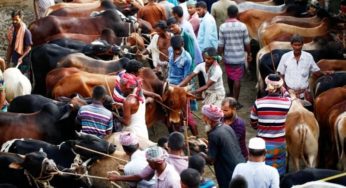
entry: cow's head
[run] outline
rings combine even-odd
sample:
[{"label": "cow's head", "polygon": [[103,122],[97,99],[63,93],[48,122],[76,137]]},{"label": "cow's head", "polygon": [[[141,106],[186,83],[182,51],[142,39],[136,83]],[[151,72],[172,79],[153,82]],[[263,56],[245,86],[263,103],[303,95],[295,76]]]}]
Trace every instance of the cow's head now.
[{"label": "cow's head", "polygon": [[112,144],[93,135],[88,134],[84,133],[77,133],[77,138],[76,140],[72,140],[66,141],[70,143],[75,152],[81,155],[81,157],[86,158],[96,158],[101,157],[100,155],[93,152],[82,149],[76,146],[76,145],[96,151],[107,154],[111,154],[115,152],[116,148],[113,144]]},{"label": "cow's head", "polygon": [[186,115],[186,111],[188,99],[195,99],[195,97],[191,93],[187,92],[187,89],[183,87],[173,86],[170,85],[166,82],[164,85],[164,89],[163,91],[162,98],[164,102],[170,109],[167,109],[169,123],[182,125],[182,118],[187,116]]},{"label": "cow's head", "polygon": [[9,168],[16,169],[26,169],[31,176],[36,179],[46,180],[43,178],[46,178],[51,177],[53,172],[56,172],[57,168],[57,167],[54,161],[48,159],[46,153],[45,153],[41,151],[37,151],[39,152],[35,152],[29,153],[24,156],[18,155],[21,159],[17,162],[14,162],[9,165]]}]

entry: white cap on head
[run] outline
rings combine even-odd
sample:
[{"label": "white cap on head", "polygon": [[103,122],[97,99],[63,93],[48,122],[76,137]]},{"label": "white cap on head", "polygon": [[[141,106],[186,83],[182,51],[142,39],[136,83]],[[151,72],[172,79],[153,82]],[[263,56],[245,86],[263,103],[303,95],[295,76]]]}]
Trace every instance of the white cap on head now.
[{"label": "white cap on head", "polygon": [[249,147],[248,145],[249,149],[251,149],[262,150],[266,148],[265,146],[265,142],[262,138],[254,137],[255,138],[251,138],[249,141]]}]

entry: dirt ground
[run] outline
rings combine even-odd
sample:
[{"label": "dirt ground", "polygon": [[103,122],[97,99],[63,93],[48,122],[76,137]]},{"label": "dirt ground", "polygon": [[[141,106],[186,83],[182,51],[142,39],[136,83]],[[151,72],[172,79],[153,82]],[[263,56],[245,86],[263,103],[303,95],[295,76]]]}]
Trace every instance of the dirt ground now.
[{"label": "dirt ground", "polygon": [[[16,1],[10,0],[0,0],[0,29],[1,33],[0,38],[1,39],[0,46],[0,57],[5,57],[6,47],[7,49],[6,31],[11,23],[10,15],[12,10],[17,9],[22,9],[24,13],[24,21],[28,26],[35,18],[32,5],[32,1],[27,0],[23,1],[17,0]],[[238,111],[238,115],[246,121],[247,129],[247,133],[246,138],[247,142],[252,137],[255,135],[255,131],[250,127],[249,120],[249,113],[252,105],[255,99],[255,95],[256,91],[255,86],[256,83],[254,79],[255,75],[246,75],[242,81],[241,91],[240,96],[240,102],[245,106]],[[158,124],[149,130],[151,140],[156,141],[162,136],[168,135],[166,127],[162,124]],[[206,137],[204,130],[203,122],[197,119],[199,132],[201,137]],[[215,177],[208,167],[206,167],[205,172],[205,176],[211,178],[215,179]],[[225,87],[228,94],[227,80],[224,74],[224,81]],[[200,112],[195,112],[200,118],[201,116]]]}]

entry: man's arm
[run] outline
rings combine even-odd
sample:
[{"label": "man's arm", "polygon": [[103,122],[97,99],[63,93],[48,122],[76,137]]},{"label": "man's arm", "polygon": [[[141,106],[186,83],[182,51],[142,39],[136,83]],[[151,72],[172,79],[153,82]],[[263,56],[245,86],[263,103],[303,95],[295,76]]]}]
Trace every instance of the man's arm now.
[{"label": "man's arm", "polygon": [[185,86],[190,82],[193,77],[197,75],[198,74],[193,72],[187,76],[178,86],[180,87],[184,87]]},{"label": "man's arm", "polygon": [[254,104],[250,113],[250,124],[252,128],[257,129],[258,121],[258,117],[256,104]]},{"label": "man's arm", "polygon": [[18,58],[18,65],[22,64],[23,60],[24,57],[30,52],[31,48],[31,46],[26,46],[25,49],[24,53],[23,54],[23,55]]},{"label": "man's arm", "polygon": [[205,85],[201,87],[196,90],[191,92],[193,94],[197,94],[202,92],[206,90],[215,83],[215,82],[209,79]]},{"label": "man's arm", "polygon": [[142,89],[143,93],[146,97],[150,97],[156,100],[162,101],[162,97],[159,95],[153,92],[145,90],[146,89]]},{"label": "man's arm", "polygon": [[130,112],[136,108],[138,108],[137,104],[137,100],[136,98],[132,96],[128,96],[124,102],[123,105],[123,118],[119,120],[121,121],[123,125],[128,126],[130,123],[131,115],[133,114]]}]

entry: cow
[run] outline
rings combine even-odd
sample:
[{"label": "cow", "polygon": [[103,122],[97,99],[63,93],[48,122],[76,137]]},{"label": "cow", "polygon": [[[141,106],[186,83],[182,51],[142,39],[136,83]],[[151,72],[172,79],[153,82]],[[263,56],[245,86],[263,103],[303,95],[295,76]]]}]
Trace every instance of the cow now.
[{"label": "cow", "polygon": [[329,118],[329,112],[332,107],[337,104],[345,100],[346,100],[346,86],[342,87],[338,87],[330,89],[320,94],[314,101],[314,113],[316,118],[319,123],[320,127],[319,150],[319,166],[332,168],[336,167],[337,158],[335,145],[333,145],[334,141],[334,138],[332,133],[328,122]]},{"label": "cow", "polygon": [[97,12],[108,9],[117,9],[111,1],[102,0],[104,1],[94,1],[94,2],[79,4],[81,3],[60,3],[52,6],[48,8],[46,12],[46,16],[51,15],[57,16],[78,17],[86,17],[90,16],[92,12],[96,11]]},{"label": "cow", "polygon": [[[264,89],[265,87],[263,79],[270,73],[274,73],[280,61],[282,55],[292,49],[290,42],[275,41],[264,47],[260,49],[257,54],[256,61],[257,73],[256,71],[257,79],[258,97],[264,96]],[[338,42],[331,41],[327,41],[321,38],[309,43],[303,45],[303,50],[311,53],[314,58],[316,62],[322,59],[342,59],[343,57],[342,48]]]},{"label": "cow", "polygon": [[239,12],[243,12],[250,9],[254,9],[266,11],[275,13],[279,13],[284,11],[287,5],[285,4],[275,6],[271,5],[261,4],[257,2],[251,2],[245,1],[247,2],[243,2],[237,5]]},{"label": "cow", "polygon": [[[342,173],[341,171],[328,169],[323,169],[307,168],[296,172],[288,173],[281,178],[280,184],[280,188],[290,188],[294,185],[298,185],[303,184],[307,182],[313,181],[317,181],[325,178],[340,174]],[[341,177],[330,180],[329,181],[329,182],[334,183],[341,185],[346,185],[346,178],[344,177]]]},{"label": "cow", "polygon": [[280,15],[293,16],[297,13],[295,13],[295,8],[296,7],[289,5],[285,11],[278,13],[254,9],[250,9],[239,13],[238,18],[241,22],[245,23],[249,32],[250,37],[255,40],[258,40],[258,32],[257,32],[260,26],[264,21],[269,20],[275,17]]},{"label": "cow", "polygon": [[[146,110],[146,122],[148,126],[151,126],[153,122],[165,119],[165,111],[168,115],[168,122],[177,125],[181,126],[182,125],[181,121],[184,120],[180,117],[186,114],[186,103],[188,99],[194,98],[194,96],[186,92],[185,88],[173,86],[170,86],[166,83],[160,80],[159,79],[154,72],[154,71],[149,68],[141,68],[138,73],[138,77],[142,78],[143,84],[143,89],[152,92],[159,94],[162,98],[165,105],[169,106],[169,108],[165,108],[164,106],[160,105],[155,102],[151,102],[147,103]],[[56,98],[60,96],[69,96],[75,93],[78,93],[85,97],[91,96],[92,88],[97,85],[103,85],[110,94],[113,90],[117,81],[115,76],[103,75],[95,74],[84,72],[80,72],[68,76],[60,80],[53,89],[52,96]]]},{"label": "cow", "polygon": [[63,58],[58,62],[57,67],[75,67],[83,71],[93,73],[105,74],[114,73],[119,71],[123,69],[122,65],[120,64],[118,60],[112,60],[106,61],[92,58],[87,56],[82,53],[72,53],[74,54],[70,54]]},{"label": "cow", "polygon": [[94,37],[100,35],[103,29],[109,28],[113,30],[115,34],[119,37],[127,37],[133,30],[133,25],[122,21],[118,13],[113,10],[107,10],[94,17],[88,17],[76,18],[52,16],[48,16],[33,22],[29,27],[32,34],[33,38],[32,38],[34,45],[39,45],[49,41],[55,35],[66,33],[76,34]]},{"label": "cow", "polygon": [[328,34],[329,24],[327,20],[323,20],[318,26],[312,28],[300,27],[283,23],[279,23],[269,24],[266,22],[262,23],[261,25],[258,29],[258,34],[259,44],[262,46],[268,45],[270,42],[275,41],[290,41],[291,36],[294,34],[298,34],[304,37],[305,42],[311,42],[314,37],[320,37],[324,36]]},{"label": "cow", "polygon": [[75,73],[65,77],[58,81],[58,82],[54,87],[52,91],[52,96],[53,98],[57,98],[63,96],[69,97],[77,93],[84,97],[91,97],[92,93],[92,88],[93,88],[98,85],[103,85],[106,89],[110,95],[114,88],[117,81],[115,76],[97,74],[82,71]]},{"label": "cow", "polygon": [[346,116],[346,100],[344,100],[344,101],[337,104],[333,105],[331,109],[328,113],[329,118],[328,119],[328,123],[330,127],[331,131],[331,133],[334,137],[335,144],[338,158],[341,165],[341,169],[344,170],[346,169],[346,146]]},{"label": "cow", "polygon": [[3,74],[4,84],[4,88],[6,92],[6,100],[9,102],[11,102],[15,97],[23,95],[30,94],[32,90],[32,87],[29,79],[25,76],[22,73],[18,68],[9,68],[5,70]]},{"label": "cow", "polygon": [[54,162],[48,159],[46,153],[38,151],[40,152],[35,152],[29,153],[24,156],[16,154],[10,153],[6,153],[0,152],[0,169],[1,167],[0,176],[0,183],[9,183],[18,187],[23,188],[44,186],[43,182],[44,183],[49,183],[50,178],[53,176],[52,173],[56,173],[57,168]]},{"label": "cow", "polygon": [[66,68],[56,68],[47,73],[45,84],[46,82],[46,92],[48,97],[51,97],[51,93],[54,87],[58,81],[67,76],[81,71],[81,70],[75,67],[70,67]]},{"label": "cow", "polygon": [[64,116],[64,114],[60,114],[59,108],[54,104],[48,103],[38,112],[33,113],[29,114],[18,113],[4,112],[0,113],[0,144],[12,139],[19,138],[31,138],[43,140],[53,143],[59,142],[63,141],[61,139],[64,137],[63,132],[60,127],[56,127],[55,124],[59,119],[59,118]]},{"label": "cow", "polygon": [[83,161],[90,159],[94,160],[102,158],[103,156],[99,154],[82,149],[81,149],[76,146],[81,146],[90,149],[106,154],[110,154],[114,153],[115,149],[114,145],[108,142],[93,135],[82,133],[77,133],[77,138],[73,140],[67,140],[63,142],[58,145],[54,145],[41,140],[29,139],[16,139],[10,140],[6,142],[2,145],[1,152],[8,152],[22,154],[26,154],[32,152],[39,151],[43,151],[47,154],[48,158],[53,159],[59,168],[70,168],[71,164],[73,163],[76,156],[79,155]]},{"label": "cow", "polygon": [[288,155],[292,160],[294,164],[296,170],[300,170],[300,159],[302,159],[308,167],[315,168],[317,160],[318,148],[319,128],[317,120],[315,118],[313,113],[304,108],[304,107],[301,103],[300,99],[296,98],[295,94],[291,94],[292,103],[289,111],[287,115],[285,126],[287,147]]},{"label": "cow", "polygon": [[312,92],[314,96],[315,98],[323,92],[328,90],[332,88],[339,87],[346,85],[346,71],[338,71],[333,74],[329,75],[324,75],[318,78],[315,84],[314,90]]}]

